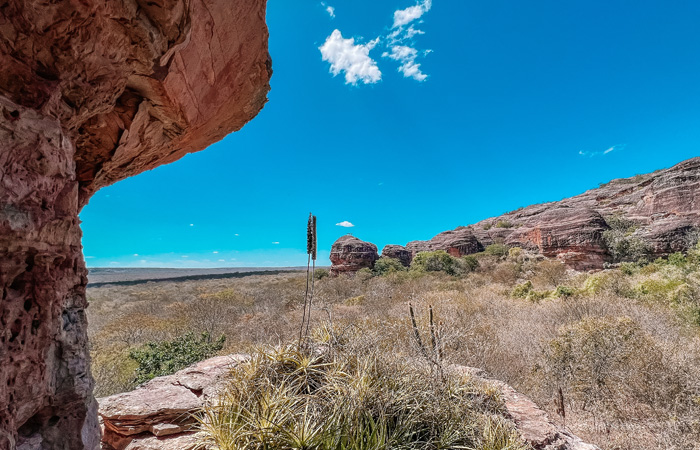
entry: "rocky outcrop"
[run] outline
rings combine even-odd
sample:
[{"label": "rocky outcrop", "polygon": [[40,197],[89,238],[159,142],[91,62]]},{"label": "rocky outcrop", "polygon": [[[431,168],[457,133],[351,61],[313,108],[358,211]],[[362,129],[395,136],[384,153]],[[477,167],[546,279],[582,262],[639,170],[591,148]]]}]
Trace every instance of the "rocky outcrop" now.
[{"label": "rocky outcrop", "polygon": [[96,190],[111,183],[180,158],[188,152],[200,150],[242,126],[259,112],[266,100],[271,72],[267,44],[264,0],[162,0],[94,0],[72,1],[8,0],[0,6],[0,224],[0,410],[0,448],[95,449],[100,443],[87,346],[85,310],[86,271],[82,255],[78,212]]},{"label": "rocky outcrop", "polygon": [[429,241],[415,241],[409,242],[405,248],[411,252],[412,258],[419,252],[440,250],[444,250],[452,256],[459,257],[470,254],[477,253],[484,250],[484,246],[477,239],[469,228],[464,227],[454,230],[446,231],[439,234]]},{"label": "rocky outcrop", "polygon": [[381,256],[383,257],[397,259],[402,264],[407,267],[410,265],[412,259],[412,255],[410,250],[405,247],[398,245],[388,245],[383,248]]},{"label": "rocky outcrop", "polygon": [[[553,422],[544,411],[526,396],[518,392],[509,385],[501,381],[490,379],[486,380],[500,390],[502,399],[504,403],[508,418],[514,423],[520,437],[535,450],[600,450],[597,446],[583,442],[580,438]],[[486,375],[482,370],[466,366],[452,365],[450,369],[469,376],[484,380]]]},{"label": "rocky outcrop", "polygon": [[133,391],[99,399],[99,413],[103,427],[102,450],[134,450],[150,448],[180,450],[189,450],[197,441],[193,427],[196,421],[193,415],[209,401],[215,399],[225,381],[225,376],[234,366],[248,358],[244,355],[229,355],[216,357],[203,361],[169,376],[156,378],[142,385]]},{"label": "rocky outcrop", "polygon": [[361,240],[350,235],[345,235],[338,239],[331,247],[330,258],[332,265],[330,269],[330,274],[335,276],[342,274],[354,274],[359,270],[365,268],[373,268],[375,261],[379,258],[376,245]]},{"label": "rocky outcrop", "polygon": [[555,202],[529,206],[497,217],[487,219],[472,225],[441,233],[429,240],[409,242],[406,247],[413,257],[419,251],[445,250],[456,257],[479,252],[491,244],[499,243],[526,248],[552,258],[558,258],[571,268],[579,270],[599,269],[612,260],[612,255],[603,238],[603,233],[611,228],[612,219],[621,217],[633,224],[627,234],[648,246],[649,258],[654,258],[687,249],[696,242],[700,233],[700,156],[683,162],[671,168],[626,179],[618,179],[574,197]]},{"label": "rocky outcrop", "polygon": [[[196,364],[173,375],[156,378],[132,391],[98,400],[100,416],[103,422],[104,433],[102,450],[194,450],[197,443],[197,432],[193,415],[208,402],[213,401],[226,383],[226,374],[237,364],[248,359],[247,355],[231,355],[212,358]],[[600,450],[596,446],[582,442],[579,438],[556,424],[532,401],[505,383],[494,380],[485,380],[499,388],[506,410],[506,418],[513,422],[521,438],[536,450]],[[483,370],[453,364],[449,370],[485,381]]]}]

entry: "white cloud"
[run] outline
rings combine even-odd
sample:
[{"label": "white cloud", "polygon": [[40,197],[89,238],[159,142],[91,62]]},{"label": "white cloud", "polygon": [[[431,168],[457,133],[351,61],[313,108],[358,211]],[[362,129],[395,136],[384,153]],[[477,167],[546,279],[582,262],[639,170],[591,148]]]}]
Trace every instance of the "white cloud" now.
[{"label": "white cloud", "polygon": [[627,144],[617,144],[606,149],[602,151],[595,151],[593,152],[580,150],[578,153],[580,156],[589,157],[604,156],[612,152],[617,150],[621,150],[625,148]]},{"label": "white cloud", "polygon": [[132,255],[135,257],[138,257],[139,255],[140,254],[136,253]]},{"label": "white cloud", "polygon": [[410,39],[416,36],[417,35],[422,35],[426,33],[423,30],[415,29],[412,24],[406,31],[405,34],[406,39]]},{"label": "white cloud", "polygon": [[225,262],[225,260],[223,259],[218,259],[218,262]]},{"label": "white cloud", "polygon": [[395,45],[391,48],[391,52],[384,52],[382,56],[384,57],[388,57],[401,63],[398,70],[404,74],[404,77],[409,77],[419,81],[423,81],[428,77],[420,69],[420,64],[415,62],[415,61],[418,56],[418,51],[414,48],[403,45]]},{"label": "white cloud", "polygon": [[220,253],[218,252],[220,251],[214,251],[211,253],[216,254]]},{"label": "white cloud", "polygon": [[191,223],[190,222],[189,226],[192,227],[195,225]]},{"label": "white cloud", "polygon": [[354,227],[355,225],[348,221],[343,221],[335,224],[337,225],[335,226],[348,227]]},{"label": "white cloud", "polygon": [[275,241],[271,243],[274,244],[276,245],[281,243],[279,241]]},{"label": "white cloud", "polygon": [[326,4],[325,2],[321,2],[321,6],[325,8],[325,10],[329,15],[331,18],[335,18],[335,8],[331,6]]},{"label": "white cloud", "polygon": [[424,0],[415,5],[402,10],[396,10],[394,13],[394,23],[392,28],[397,28],[408,24],[420,18],[424,14],[430,10],[432,5],[432,0]]},{"label": "white cloud", "polygon": [[234,236],[239,236],[239,234],[237,233],[235,233]]},{"label": "white cloud", "polygon": [[335,77],[341,72],[345,73],[346,84],[351,84],[356,85],[359,81],[365,84],[371,84],[376,83],[381,80],[382,75],[377,65],[376,61],[369,56],[369,52],[378,44],[379,37],[365,44],[355,44],[355,38],[344,39],[340,30],[335,29],[319,49],[322,55],[322,60],[330,63],[330,71]]},{"label": "white cloud", "polygon": [[93,259],[96,257],[92,256],[86,256],[83,258],[88,259]]}]

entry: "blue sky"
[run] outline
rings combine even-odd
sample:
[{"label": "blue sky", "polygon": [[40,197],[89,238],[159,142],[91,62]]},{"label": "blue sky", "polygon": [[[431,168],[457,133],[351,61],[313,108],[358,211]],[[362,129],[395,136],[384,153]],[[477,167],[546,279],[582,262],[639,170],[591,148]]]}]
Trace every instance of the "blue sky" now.
[{"label": "blue sky", "polygon": [[[310,211],[319,217],[319,264],[326,264],[331,243],[346,232],[379,245],[402,244],[530,204],[561,199],[597,186],[601,182],[667,167],[700,153],[700,1],[461,1],[269,0],[267,17],[274,72],[268,104],[251,123],[208,149],[98,191],[82,212],[84,250],[88,267],[209,267],[305,265],[305,224]],[[347,220],[353,227],[335,225]]]}]

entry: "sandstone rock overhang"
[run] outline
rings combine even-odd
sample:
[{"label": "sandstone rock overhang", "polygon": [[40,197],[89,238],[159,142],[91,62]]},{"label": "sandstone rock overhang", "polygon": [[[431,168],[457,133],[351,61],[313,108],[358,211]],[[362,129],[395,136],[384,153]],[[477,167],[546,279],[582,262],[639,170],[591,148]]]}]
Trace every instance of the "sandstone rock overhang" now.
[{"label": "sandstone rock overhang", "polygon": [[89,364],[85,312],[86,271],[81,249],[78,213],[97,189],[205,148],[251,120],[265,105],[271,71],[265,15],[266,0],[5,0],[0,6],[0,263],[0,448],[95,449],[100,444]]}]

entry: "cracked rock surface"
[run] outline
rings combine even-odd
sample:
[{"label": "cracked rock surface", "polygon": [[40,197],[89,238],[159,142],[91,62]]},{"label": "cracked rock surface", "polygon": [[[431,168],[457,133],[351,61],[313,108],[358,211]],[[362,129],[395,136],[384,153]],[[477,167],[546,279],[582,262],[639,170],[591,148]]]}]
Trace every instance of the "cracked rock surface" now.
[{"label": "cracked rock surface", "polygon": [[156,378],[140,386],[136,390],[99,399],[99,414],[103,424],[103,450],[118,450],[142,448],[161,442],[168,443],[161,448],[185,449],[195,441],[191,427],[195,422],[192,415],[208,401],[214,399],[226,380],[225,375],[237,364],[248,359],[246,355],[230,355],[211,358],[191,366],[172,375]]},{"label": "cracked rock surface", "polygon": [[85,309],[86,270],[82,254],[78,213],[96,190],[114,182],[173,161],[190,152],[197,151],[241,128],[259,112],[266,101],[271,71],[265,20],[265,0],[62,0],[0,0],[0,234],[0,449],[98,449],[99,433],[87,344]]}]

